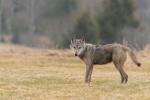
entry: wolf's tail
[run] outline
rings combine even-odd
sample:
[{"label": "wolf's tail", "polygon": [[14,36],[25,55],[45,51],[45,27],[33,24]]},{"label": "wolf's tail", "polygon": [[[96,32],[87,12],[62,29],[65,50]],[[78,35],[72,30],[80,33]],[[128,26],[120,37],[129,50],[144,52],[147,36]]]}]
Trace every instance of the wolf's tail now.
[{"label": "wolf's tail", "polygon": [[123,46],[123,49],[128,52],[133,62],[139,67],[141,66],[141,64],[138,60],[134,51],[132,51],[129,47],[125,46]]}]

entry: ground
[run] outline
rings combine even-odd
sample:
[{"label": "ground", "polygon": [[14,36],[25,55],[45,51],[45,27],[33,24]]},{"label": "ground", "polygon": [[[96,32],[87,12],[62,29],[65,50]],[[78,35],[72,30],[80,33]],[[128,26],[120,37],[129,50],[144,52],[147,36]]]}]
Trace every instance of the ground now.
[{"label": "ground", "polygon": [[129,80],[127,84],[120,84],[120,76],[113,65],[114,64],[110,64],[99,66],[95,66],[92,78],[92,82],[90,87],[84,83],[84,76],[85,68],[83,63],[77,57],[73,56],[73,52],[69,50],[63,50],[33,49],[24,47],[8,45],[2,45],[1,43],[0,48],[0,100],[150,100],[150,94],[149,96],[150,90],[150,56],[148,56],[149,52],[148,51],[144,52],[139,52],[138,57],[142,64],[141,68],[137,67],[129,59],[125,65],[125,69],[129,76]]}]

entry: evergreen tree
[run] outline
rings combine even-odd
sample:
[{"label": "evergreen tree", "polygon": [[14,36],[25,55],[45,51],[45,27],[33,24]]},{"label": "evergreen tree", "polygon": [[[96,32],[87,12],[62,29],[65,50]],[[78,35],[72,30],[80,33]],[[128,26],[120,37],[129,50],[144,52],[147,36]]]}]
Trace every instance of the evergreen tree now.
[{"label": "evergreen tree", "polygon": [[104,3],[103,7],[103,11],[99,13],[98,14],[97,19],[99,24],[100,30],[101,28],[100,35],[101,37],[103,42],[106,43],[118,42],[122,42],[123,35],[120,33],[123,28],[126,27],[137,27],[138,25],[137,19],[136,21],[133,14],[134,12],[134,8],[133,1],[131,0],[105,0]]},{"label": "evergreen tree", "polygon": [[73,29],[72,36],[72,37],[81,38],[85,38],[87,42],[94,43],[98,42],[98,32],[99,32],[98,28],[97,24],[98,25],[96,21],[94,16],[89,13],[91,12],[84,12],[77,20],[75,25]]},{"label": "evergreen tree", "polygon": [[50,6],[47,6],[44,10],[45,13],[44,14],[45,17],[57,17],[64,16],[70,14],[71,11],[75,9],[76,9],[77,5],[77,4],[76,0],[47,0],[47,4]]},{"label": "evergreen tree", "polygon": [[75,23],[71,32],[68,37],[68,35],[65,35],[63,39],[63,40],[60,45],[61,45],[61,47],[65,48],[67,47],[68,49],[70,42],[71,38],[83,38],[87,41],[86,42],[92,43],[96,43],[100,40],[97,38],[99,38],[98,34],[99,30],[97,25],[98,25],[96,22],[95,17],[88,12],[85,12],[83,13],[77,18],[76,23]]}]

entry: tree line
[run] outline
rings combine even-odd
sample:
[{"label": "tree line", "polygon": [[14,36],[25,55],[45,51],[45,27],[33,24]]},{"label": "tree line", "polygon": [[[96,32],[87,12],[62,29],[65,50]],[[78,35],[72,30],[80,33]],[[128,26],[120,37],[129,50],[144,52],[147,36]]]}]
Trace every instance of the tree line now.
[{"label": "tree line", "polygon": [[[84,37],[87,42],[104,44],[117,42],[121,44],[124,39],[131,42],[129,43],[135,46],[136,45],[142,45],[148,41],[139,42],[141,41],[138,38],[142,36],[135,30],[139,28],[141,22],[135,17],[135,13],[136,9],[135,2],[134,0],[99,0],[103,2],[95,4],[94,9],[90,10],[92,8],[88,7],[84,10],[80,10],[82,9],[80,0],[0,0],[0,32],[1,36],[6,35],[11,35],[12,37],[11,42],[14,43],[23,44],[31,46],[40,47],[44,45],[48,47],[61,48],[68,48],[69,46],[70,39],[74,37],[79,38]],[[82,2],[83,4],[86,2]]]}]

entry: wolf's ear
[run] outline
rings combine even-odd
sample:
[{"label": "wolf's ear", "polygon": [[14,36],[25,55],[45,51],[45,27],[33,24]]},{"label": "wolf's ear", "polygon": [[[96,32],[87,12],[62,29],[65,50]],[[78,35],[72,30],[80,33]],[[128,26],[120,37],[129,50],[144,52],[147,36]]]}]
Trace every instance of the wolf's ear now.
[{"label": "wolf's ear", "polygon": [[70,49],[72,48],[72,44],[69,45]]},{"label": "wolf's ear", "polygon": [[69,44],[70,48],[72,48],[73,42],[73,37],[71,40],[70,46]]},{"label": "wolf's ear", "polygon": [[83,43],[84,41],[85,43],[85,38],[84,37],[81,39]]},{"label": "wolf's ear", "polygon": [[73,43],[74,39],[73,37],[71,40],[71,45]]}]

